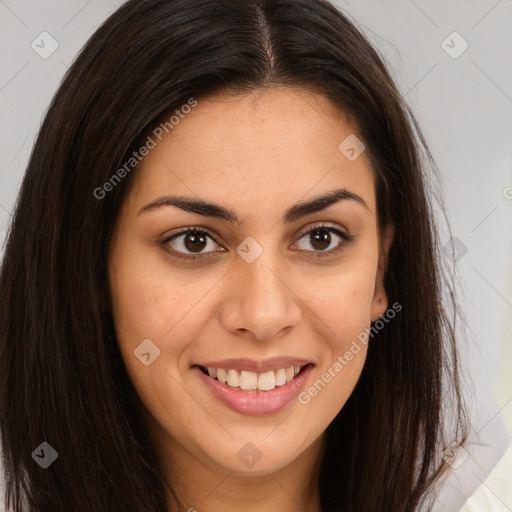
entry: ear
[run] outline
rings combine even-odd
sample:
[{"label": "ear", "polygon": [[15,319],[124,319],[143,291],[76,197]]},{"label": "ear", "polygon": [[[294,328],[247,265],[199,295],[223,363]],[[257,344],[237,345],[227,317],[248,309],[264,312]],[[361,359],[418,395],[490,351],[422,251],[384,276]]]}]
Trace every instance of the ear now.
[{"label": "ear", "polygon": [[394,225],[390,223],[386,226],[382,242],[382,247],[380,248],[379,261],[376,276],[375,290],[371,308],[371,321],[373,322],[377,321],[380,316],[385,313],[388,307],[388,298],[383,283],[384,276],[387,265],[390,248],[394,238]]}]

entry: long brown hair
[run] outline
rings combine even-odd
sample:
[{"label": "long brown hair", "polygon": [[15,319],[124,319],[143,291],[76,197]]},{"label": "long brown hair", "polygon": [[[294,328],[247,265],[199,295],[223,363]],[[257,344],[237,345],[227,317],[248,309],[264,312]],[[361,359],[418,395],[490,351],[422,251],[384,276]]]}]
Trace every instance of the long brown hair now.
[{"label": "long brown hair", "polygon": [[[128,0],[92,36],[69,69],[48,110],[33,149],[10,226],[0,277],[0,426],[8,505],[21,512],[23,494],[35,511],[166,511],[166,485],[157,452],[141,422],[141,403],[123,365],[108,307],[107,256],[116,217],[136,170],[120,180],[102,200],[93,194],[126,162],[161,116],[194,99],[218,92],[243,93],[276,83],[311,88],[331,99],[351,119],[367,149],[375,175],[379,226],[394,222],[395,233],[384,281],[390,305],[398,301],[404,310],[369,342],[367,361],[354,392],[327,430],[327,443],[319,480],[323,512],[411,512],[432,497],[433,487],[447,467],[438,457],[449,436],[462,441],[466,434],[466,417],[460,390],[453,320],[448,317],[458,312],[452,288],[440,261],[442,257],[433,209],[437,171],[416,122],[392,80],[381,57],[349,19],[326,0]],[[32,451],[46,440],[58,453],[58,460],[45,471],[33,461]],[[452,394],[456,431],[444,432],[441,405],[446,393]]]}]

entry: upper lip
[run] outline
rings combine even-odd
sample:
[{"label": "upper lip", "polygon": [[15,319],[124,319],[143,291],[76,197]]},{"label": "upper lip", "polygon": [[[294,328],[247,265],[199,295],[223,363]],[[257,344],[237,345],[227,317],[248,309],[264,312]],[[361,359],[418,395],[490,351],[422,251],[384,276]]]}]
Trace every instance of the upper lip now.
[{"label": "upper lip", "polygon": [[215,361],[210,361],[202,363],[201,366],[227,369],[235,369],[241,371],[263,372],[275,370],[292,366],[304,366],[312,362],[307,360],[293,357],[279,356],[262,361],[258,361],[246,358],[227,359]]}]

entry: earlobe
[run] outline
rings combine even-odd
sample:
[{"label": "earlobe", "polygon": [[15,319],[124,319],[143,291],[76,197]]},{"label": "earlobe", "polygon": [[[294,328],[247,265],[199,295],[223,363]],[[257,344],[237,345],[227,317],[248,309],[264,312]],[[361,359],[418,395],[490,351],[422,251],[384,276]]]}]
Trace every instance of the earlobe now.
[{"label": "earlobe", "polygon": [[390,248],[394,239],[394,225],[391,223],[387,225],[382,241],[382,246],[380,251],[379,260],[376,276],[375,290],[372,302],[371,315],[371,321],[374,322],[378,320],[378,318],[384,314],[388,307],[388,299],[384,285],[384,275],[387,268],[389,254]]},{"label": "earlobe", "polygon": [[376,284],[376,288],[372,302],[371,315],[371,321],[374,322],[376,321],[384,314],[388,307],[388,300],[386,292],[381,282]]}]

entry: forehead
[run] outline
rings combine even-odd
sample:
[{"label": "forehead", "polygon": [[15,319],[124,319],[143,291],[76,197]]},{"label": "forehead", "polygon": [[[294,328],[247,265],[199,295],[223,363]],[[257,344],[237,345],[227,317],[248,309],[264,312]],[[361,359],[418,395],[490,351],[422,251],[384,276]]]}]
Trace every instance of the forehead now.
[{"label": "forehead", "polygon": [[173,127],[162,138],[141,162],[132,192],[141,201],[149,201],[162,194],[196,195],[238,209],[265,205],[267,210],[314,196],[335,188],[343,187],[363,197],[371,211],[375,211],[373,174],[365,151],[352,162],[340,149],[340,143],[357,135],[341,111],[327,98],[303,89],[288,87],[274,87],[237,96],[217,95],[200,101],[186,114],[174,119]]}]

